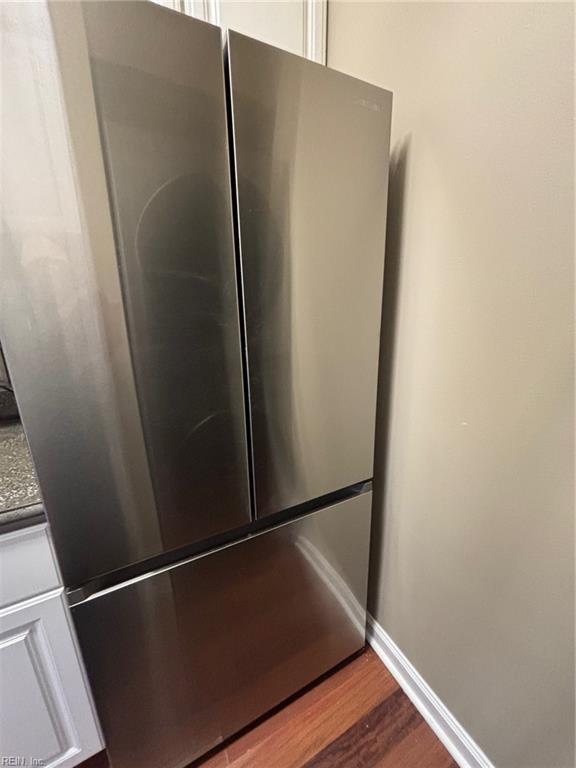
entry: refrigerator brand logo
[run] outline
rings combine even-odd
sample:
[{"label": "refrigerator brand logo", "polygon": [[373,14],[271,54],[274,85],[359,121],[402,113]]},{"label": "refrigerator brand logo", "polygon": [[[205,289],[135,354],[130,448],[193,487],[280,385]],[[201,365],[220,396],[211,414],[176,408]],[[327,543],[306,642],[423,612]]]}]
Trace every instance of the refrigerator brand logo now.
[{"label": "refrigerator brand logo", "polygon": [[365,99],[354,99],[354,103],[364,108],[374,112],[382,112],[382,107],[376,103]]}]

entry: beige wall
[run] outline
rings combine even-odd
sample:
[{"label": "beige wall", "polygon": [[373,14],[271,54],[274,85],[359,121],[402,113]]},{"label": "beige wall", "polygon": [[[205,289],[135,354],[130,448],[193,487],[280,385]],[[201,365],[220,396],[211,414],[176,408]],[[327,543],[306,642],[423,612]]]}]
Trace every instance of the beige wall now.
[{"label": "beige wall", "polygon": [[393,90],[394,106],[381,396],[377,464],[377,509],[382,513],[374,534],[371,611],[497,767],[529,768],[573,765],[574,685],[572,316],[573,192],[572,111],[573,11],[569,4],[437,3],[343,3],[329,2],[328,65]]}]

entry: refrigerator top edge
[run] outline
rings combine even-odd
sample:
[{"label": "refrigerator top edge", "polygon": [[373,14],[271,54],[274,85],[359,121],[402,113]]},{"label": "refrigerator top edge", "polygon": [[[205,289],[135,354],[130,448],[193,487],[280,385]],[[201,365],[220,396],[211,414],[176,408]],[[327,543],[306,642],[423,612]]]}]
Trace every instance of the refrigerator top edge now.
[{"label": "refrigerator top edge", "polygon": [[342,82],[347,81],[351,84],[355,83],[361,86],[373,89],[375,94],[379,93],[382,98],[382,106],[391,108],[393,99],[393,92],[387,89],[363,79],[308,58],[305,56],[286,50],[274,45],[250,36],[231,28],[227,28],[224,33],[224,38],[226,42],[226,46],[227,50],[234,39],[243,39],[256,47],[266,48],[277,52],[283,57],[288,57],[303,63],[308,68],[317,68],[322,71],[330,73],[330,75],[341,79]]}]

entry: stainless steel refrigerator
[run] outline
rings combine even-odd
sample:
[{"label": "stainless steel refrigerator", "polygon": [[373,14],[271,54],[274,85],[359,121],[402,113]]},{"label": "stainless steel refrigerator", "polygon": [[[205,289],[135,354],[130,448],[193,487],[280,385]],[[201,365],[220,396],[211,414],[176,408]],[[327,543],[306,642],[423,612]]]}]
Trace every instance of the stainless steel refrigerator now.
[{"label": "stainless steel refrigerator", "polygon": [[[222,50],[221,29],[147,2],[89,2],[81,9],[55,3],[50,29],[57,55],[57,78],[82,214],[77,247],[64,248],[59,280],[45,279],[55,263],[23,259],[20,240],[6,244],[7,276],[19,289],[4,313],[4,342],[75,623],[112,764],[118,768],[179,768],[217,745],[364,646],[388,168],[391,93],[231,31]],[[83,33],[70,43],[69,15],[81,13]]]}]

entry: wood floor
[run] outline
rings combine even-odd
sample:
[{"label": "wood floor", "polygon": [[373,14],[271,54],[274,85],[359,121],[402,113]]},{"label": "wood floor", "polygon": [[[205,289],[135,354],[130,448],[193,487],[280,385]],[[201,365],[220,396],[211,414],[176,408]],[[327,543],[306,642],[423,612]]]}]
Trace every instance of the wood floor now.
[{"label": "wood floor", "polygon": [[[459,768],[373,651],[369,649],[352,661],[251,729],[207,757],[193,764],[193,768]],[[83,764],[82,768],[106,768],[107,763],[103,752]]]}]

